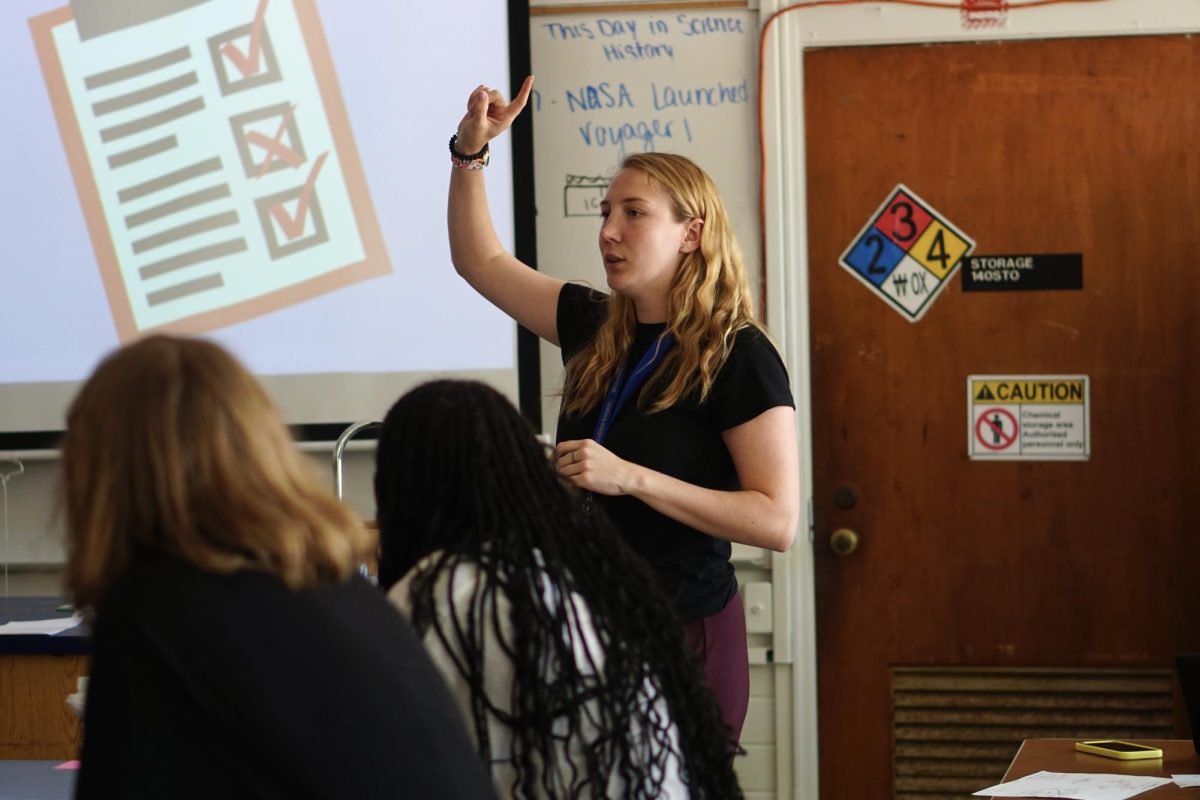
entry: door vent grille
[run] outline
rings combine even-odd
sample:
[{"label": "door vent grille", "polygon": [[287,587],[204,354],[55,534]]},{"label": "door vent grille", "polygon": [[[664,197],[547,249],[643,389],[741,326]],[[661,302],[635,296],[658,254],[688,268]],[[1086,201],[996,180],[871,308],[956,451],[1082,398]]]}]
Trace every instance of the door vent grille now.
[{"label": "door vent grille", "polygon": [[892,669],[893,733],[893,783],[895,800],[963,800],[976,791],[999,781],[1025,738],[1172,738],[1174,734],[1173,672],[1168,669],[994,668],[901,668]]}]

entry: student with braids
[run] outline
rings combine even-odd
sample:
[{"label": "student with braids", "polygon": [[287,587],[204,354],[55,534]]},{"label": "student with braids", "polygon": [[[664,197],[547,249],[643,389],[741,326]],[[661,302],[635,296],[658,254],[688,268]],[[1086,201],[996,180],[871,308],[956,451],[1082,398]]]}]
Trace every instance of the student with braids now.
[{"label": "student with braids", "polygon": [[386,415],[378,444],[375,486],[381,543],[378,580],[410,619],[454,693],[501,798],[703,798],[725,800],[742,796],[726,749],[719,712],[697,666],[685,649],[681,625],[653,585],[653,576],[600,515],[584,513],[580,496],[565,484],[529,425],[500,393],[478,382],[440,381],[423,385],[401,398]]},{"label": "student with braids", "polygon": [[502,248],[490,220],[481,169],[488,159],[487,142],[508,128],[526,104],[533,84],[530,76],[511,103],[487,86],[475,89],[452,142],[448,221],[452,257],[457,270],[476,290],[524,326],[562,349],[566,372],[556,454],[559,471],[603,508],[631,547],[648,560],[687,627],[688,643],[701,659],[734,741],[740,733],[748,705],[749,681],[743,610],[730,557],[732,541],[784,552],[792,544],[799,518],[798,465],[794,407],[783,362],[754,318],[747,280],[725,208],[710,177],[685,157],[653,153],[628,155],[602,200],[599,246],[611,295],[589,290],[528,268]]}]

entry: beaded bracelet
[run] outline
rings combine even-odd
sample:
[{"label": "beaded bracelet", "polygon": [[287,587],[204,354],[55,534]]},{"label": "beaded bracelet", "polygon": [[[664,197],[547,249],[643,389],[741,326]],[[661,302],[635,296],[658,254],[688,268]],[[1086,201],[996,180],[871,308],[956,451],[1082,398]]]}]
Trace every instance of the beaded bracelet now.
[{"label": "beaded bracelet", "polygon": [[479,152],[472,154],[463,154],[456,149],[457,137],[456,132],[449,140],[449,146],[451,161],[454,167],[467,170],[480,170],[488,165],[490,158],[490,147],[487,142]]}]

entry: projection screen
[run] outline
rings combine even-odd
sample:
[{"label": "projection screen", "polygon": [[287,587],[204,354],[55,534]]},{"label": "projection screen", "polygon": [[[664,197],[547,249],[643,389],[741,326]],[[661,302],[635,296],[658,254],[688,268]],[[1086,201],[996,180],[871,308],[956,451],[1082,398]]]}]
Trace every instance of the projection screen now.
[{"label": "projection screen", "polygon": [[[517,399],[516,328],[510,320],[474,293],[452,270],[446,236],[447,143],[476,84],[510,85],[509,5],[503,0],[457,4],[354,0],[6,0],[0,19],[0,93],[4,211],[0,216],[0,447],[12,448],[62,430],[64,410],[81,382],[108,351],[153,331],[205,336],[228,347],[265,381],[290,424],[317,430],[360,419],[378,419],[401,391],[429,377],[448,373],[482,378]],[[514,236],[513,163],[508,135],[494,142],[488,179],[489,200],[500,237],[511,250]]]}]

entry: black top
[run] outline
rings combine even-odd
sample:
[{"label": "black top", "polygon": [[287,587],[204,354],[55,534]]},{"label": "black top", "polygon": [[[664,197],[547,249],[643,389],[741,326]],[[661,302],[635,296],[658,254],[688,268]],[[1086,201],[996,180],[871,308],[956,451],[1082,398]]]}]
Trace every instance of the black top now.
[{"label": "black top", "polygon": [[349,797],[494,798],[489,779],[469,741],[454,703],[411,629],[379,591],[361,579],[304,592],[291,592],[276,577],[251,571],[219,576],[167,558],[141,558],[110,592],[97,615],[93,661],[87,696],[77,798],[345,798]]},{"label": "black top", "polygon": [[[639,411],[636,397],[613,420],[605,446],[621,458],[702,487],[721,490],[740,489],[735,467],[721,434],[776,406],[794,407],[785,367],[777,351],[761,331],[749,326],[739,331],[728,359],[717,374],[710,393],[702,404],[693,393],[668,409],[653,414]],[[721,611],[737,589],[728,542],[705,534],[661,514],[635,498],[596,495],[597,500],[632,547],[650,561],[684,621],[692,621]],[[607,314],[607,296],[576,284],[565,284],[558,299],[557,325],[564,363],[591,342]],[[596,408],[581,416],[559,418],[557,441],[592,438],[598,412]],[[665,328],[665,324],[638,324],[630,357],[634,364]],[[655,391],[656,379],[652,377],[643,390]]]}]

